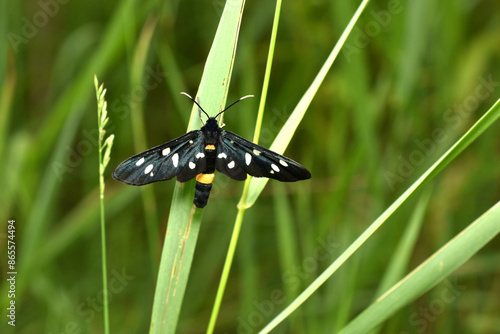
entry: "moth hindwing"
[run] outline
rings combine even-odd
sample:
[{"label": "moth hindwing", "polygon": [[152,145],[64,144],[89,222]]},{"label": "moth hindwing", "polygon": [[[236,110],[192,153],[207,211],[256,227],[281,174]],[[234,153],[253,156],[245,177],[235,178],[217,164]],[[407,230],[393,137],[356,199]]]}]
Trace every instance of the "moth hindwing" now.
[{"label": "moth hindwing", "polygon": [[184,93],[199,107],[200,119],[202,110],[207,117],[207,121],[200,130],[191,131],[173,140],[133,156],[122,162],[113,173],[113,177],[117,180],[132,185],[140,186],[154,182],[167,180],[176,176],[179,182],[185,182],[193,178],[197,180],[195,191],[194,204],[199,208],[203,208],[207,203],[216,170],[236,180],[246,180],[247,174],[256,177],[266,177],[285,182],[290,182],[308,179],[312,176],[307,169],[293,160],[249,141],[232,132],[223,130],[218,124],[216,118],[234,104],[249,96],[243,97],[233,103],[214,117],[210,117],[196,101],[188,95]]}]

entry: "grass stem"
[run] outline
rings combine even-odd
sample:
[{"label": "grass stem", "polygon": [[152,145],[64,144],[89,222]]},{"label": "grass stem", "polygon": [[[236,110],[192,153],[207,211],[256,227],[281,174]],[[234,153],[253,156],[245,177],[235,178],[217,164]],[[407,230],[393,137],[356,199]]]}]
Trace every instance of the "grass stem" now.
[{"label": "grass stem", "polygon": [[[207,334],[213,333],[227,283],[236,248],[236,247],[247,206],[245,205],[251,177],[248,177],[245,182],[241,198],[238,204],[238,211],[229,246],[214,304],[207,330]],[[277,0],[270,44],[264,78],[263,85],[256,124],[254,135],[254,142],[257,143],[260,135],[265,104],[270,77],[278,27],[279,20],[279,16],[282,0]]]},{"label": "grass stem", "polygon": [[98,106],[98,113],[99,149],[98,153],[99,165],[99,180],[100,202],[100,214],[101,236],[101,255],[102,269],[103,291],[103,306],[104,328],[104,334],[110,334],[109,317],[109,304],[107,270],[106,242],[105,225],[105,216],[104,193],[105,189],[104,174],[105,170],[110,158],[110,153],[113,142],[114,134],[105,139],[105,128],[108,121],[107,112],[107,104],[104,98],[106,92],[102,84],[99,88],[97,77],[94,77]]}]

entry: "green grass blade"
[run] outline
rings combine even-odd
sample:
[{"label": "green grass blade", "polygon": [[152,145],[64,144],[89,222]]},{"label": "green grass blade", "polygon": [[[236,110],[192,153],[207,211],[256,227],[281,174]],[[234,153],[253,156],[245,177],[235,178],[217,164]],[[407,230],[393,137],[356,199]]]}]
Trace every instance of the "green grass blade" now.
[{"label": "green grass blade", "polygon": [[[296,229],[296,225],[299,218],[294,216],[297,210],[290,202],[285,191],[285,185],[280,183],[276,185],[276,191],[274,195],[275,208],[276,236],[276,242],[279,254],[279,260],[282,276],[286,273],[289,268],[297,268],[300,264],[300,254],[298,245],[300,245],[300,239]],[[298,284],[294,285],[286,284],[284,288],[285,295],[287,300],[292,300],[297,297],[300,291],[300,287]],[[296,317],[292,319],[293,327],[301,329],[299,331],[305,332],[305,323],[308,319],[296,313]]]},{"label": "green grass blade", "polygon": [[[37,135],[36,140],[41,143],[41,147],[35,151],[36,159],[44,159],[52,149],[54,145],[60,138],[57,137],[68,118],[82,109],[81,107],[91,96],[88,83],[95,73],[102,76],[122,50],[126,47],[127,34],[131,28],[135,29],[137,24],[142,18],[137,15],[136,4],[136,0],[124,0],[116,10],[104,32],[101,41],[93,55],[74,79],[71,86],[61,94],[61,97],[55,102],[51,112],[41,126],[41,130]],[[126,19],[134,16],[136,20]],[[124,30],[125,25],[127,29]]]},{"label": "green grass blade", "polygon": [[[432,186],[424,189],[422,194],[419,198],[405,228],[405,230],[399,240],[397,246],[393,251],[391,258],[387,261],[388,265],[380,282],[375,294],[375,298],[380,296],[403,277],[407,270],[411,258],[414,253],[416,243],[423,224],[425,215],[431,198],[433,188]],[[381,328],[373,328],[375,329],[369,333],[372,334],[379,333]]]},{"label": "green grass blade", "polygon": [[[11,205],[14,199],[15,188],[18,183],[22,168],[17,164],[26,159],[26,154],[29,148],[28,141],[28,137],[27,133],[23,133],[16,136],[15,140],[9,139],[9,146],[6,146],[9,133],[9,126],[12,113],[12,103],[15,95],[16,79],[16,73],[12,69],[0,75],[0,157],[9,162],[0,165],[0,182],[3,186],[3,191],[0,197],[0,217],[4,223],[9,219],[7,215],[11,208]],[[0,66],[2,66],[3,59],[0,54]],[[11,149],[14,145],[20,150]],[[0,228],[4,225],[0,223]],[[16,146],[21,144],[19,148]],[[14,167],[14,162],[17,167]]]},{"label": "green grass blade", "polygon": [[30,135],[26,132],[19,132],[9,140],[9,146],[7,147],[3,156],[5,163],[0,166],[0,172],[3,177],[0,180],[1,185],[2,183],[2,192],[0,195],[0,214],[4,224],[0,224],[0,228],[6,228],[6,223],[9,218],[9,214],[16,202],[16,192],[19,184],[23,176],[22,169],[28,159],[28,156],[30,148]]},{"label": "green grass blade", "polygon": [[493,107],[484,114],[470,129],[421,176],[394,202],[345,250],[332,264],[287,307],[264,328],[260,333],[267,333],[275,327],[304,302],[357,250],[407,199],[421,188],[446,166],[461,152],[500,117],[500,100],[498,100]]},{"label": "green grass blade", "polygon": [[363,333],[380,324],[402,307],[427,291],[443,280],[495,237],[500,231],[500,201],[430,257],[377,300],[343,329],[339,332],[343,334],[356,333]]},{"label": "green grass blade", "polygon": [[[19,263],[20,271],[28,272],[35,260],[36,250],[45,236],[47,226],[50,221],[49,216],[54,205],[53,201],[60,186],[62,177],[59,166],[68,167],[64,164],[66,156],[66,147],[73,139],[78,132],[78,128],[84,109],[83,107],[93,91],[89,87],[89,80],[93,77],[94,73],[102,71],[112,60],[118,50],[124,47],[123,24],[123,17],[134,17],[134,0],[128,0],[122,2],[103,37],[103,41],[99,46],[93,56],[79,74],[72,85],[65,91],[55,104],[52,111],[41,126],[42,129],[35,139],[38,145],[33,145],[31,159],[36,160],[43,160],[50,154],[51,165],[46,166],[37,161],[45,169],[36,194],[33,206],[25,226],[24,242],[21,246],[21,250],[24,254]],[[30,275],[22,275],[17,282],[20,294],[24,291],[23,287]]]},{"label": "green grass blade", "polygon": [[196,210],[192,203],[194,187],[193,181],[184,185],[180,184],[175,189],[172,202],[172,208],[169,217],[169,221],[160,264],[156,289],[154,297],[154,301],[151,322],[150,333],[175,333],[176,328],[193,256],[201,220],[201,210]]},{"label": "green grass blade", "polygon": [[[131,93],[135,88],[143,86],[143,82],[148,53],[151,47],[151,41],[155,31],[158,21],[156,18],[150,17],[146,22],[139,37],[131,66],[130,83],[130,87]],[[152,187],[141,187],[144,210],[150,256],[154,272],[157,272],[157,247],[159,243],[157,204]],[[141,100],[130,104],[131,111],[130,116],[131,125],[135,151],[140,152],[145,151],[148,147],[146,140],[146,132],[144,122],[143,98]]]},{"label": "green grass blade", "polygon": [[[221,305],[232,264],[243,220],[247,206],[241,204],[246,202],[246,199],[251,177],[246,179],[241,198],[238,204],[238,211],[225,261],[214,304],[207,329],[207,334],[213,333]],[[263,83],[263,87],[259,107],[255,131],[254,134],[254,141],[258,140],[262,123],[262,121],[267,93],[267,89],[272,67],[272,63],[279,20],[279,16],[281,7],[281,1],[278,0],[276,5],[271,36],[270,46],[268,54],[266,68]]]},{"label": "green grass blade", "polygon": [[212,312],[207,330],[207,334],[212,334],[214,331],[217,318],[222,302],[222,300],[232,264],[239,234],[240,232],[244,214],[244,210],[238,210],[238,213],[236,219],[227,254],[220,280],[218,289]]},{"label": "green grass blade", "polygon": [[9,124],[12,110],[12,103],[14,96],[16,84],[16,73],[12,70],[7,72],[4,78],[0,78],[5,80],[0,81],[0,156],[4,156],[3,152],[4,153],[8,129]]},{"label": "green grass blade", "polygon": [[[324,64],[311,84],[278,134],[270,148],[272,150],[281,154],[284,152],[306,112],[311,102],[327,74],[358,19],[370,0],[364,0],[360,5],[328,57]],[[265,178],[252,178],[249,184],[248,194],[245,202],[240,205],[248,207],[253,205],[267,183],[269,179]]]},{"label": "green grass blade", "polygon": [[408,264],[413,253],[414,247],[419,235],[427,208],[429,204],[432,192],[432,187],[430,188],[425,188],[417,203],[413,212],[409,219],[408,224],[395,249],[392,257],[388,262],[388,266],[379,286],[376,295],[378,297],[403,276],[407,269]]},{"label": "green grass blade", "polygon": [[15,17],[9,10],[8,1],[4,1],[0,3],[0,47],[0,92],[4,90],[2,86],[6,83],[7,71],[8,54],[9,50],[8,43],[7,32],[9,28],[9,17]]},{"label": "green grass blade", "polygon": [[[176,328],[191,265],[201,220],[202,210],[198,209],[193,205],[194,187],[195,182],[191,181],[183,184],[177,183],[174,193],[165,242],[160,265],[151,321],[151,333],[174,333]],[[226,3],[205,67],[198,94],[199,101],[205,110],[213,116],[223,109],[227,96],[234,60],[244,2],[240,0]],[[196,129],[200,126],[197,109],[193,107],[189,126],[189,130]]]},{"label": "green grass blade", "polygon": [[254,133],[253,142],[258,143],[261,129],[265,106],[267,98],[269,83],[272,67],[272,62],[274,57],[274,53],[276,42],[278,28],[282,2],[281,0],[277,0],[276,5],[271,35],[270,44],[267,60],[260,100],[257,119]]}]

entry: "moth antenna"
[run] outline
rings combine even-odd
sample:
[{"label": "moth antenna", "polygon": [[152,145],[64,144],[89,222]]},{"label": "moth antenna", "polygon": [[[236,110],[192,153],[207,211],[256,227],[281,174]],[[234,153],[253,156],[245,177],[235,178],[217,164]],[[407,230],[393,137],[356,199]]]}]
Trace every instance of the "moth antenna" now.
[{"label": "moth antenna", "polygon": [[199,103],[188,94],[184,92],[179,93],[186,96],[190,99],[199,107],[199,116],[203,124],[205,123],[202,118],[201,112],[202,110],[209,119],[210,117],[206,111],[201,107]]},{"label": "moth antenna", "polygon": [[234,102],[232,103],[227,107],[216,115],[215,117],[219,116],[221,114],[237,103],[244,99],[251,97],[254,97],[254,95],[247,95],[245,96],[244,96],[240,98]]}]

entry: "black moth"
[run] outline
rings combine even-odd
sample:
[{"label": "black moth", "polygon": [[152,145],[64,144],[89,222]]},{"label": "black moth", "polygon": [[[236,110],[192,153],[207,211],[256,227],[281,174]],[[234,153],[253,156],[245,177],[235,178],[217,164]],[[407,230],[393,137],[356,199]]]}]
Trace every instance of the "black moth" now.
[{"label": "black moth", "polygon": [[200,130],[191,131],[173,140],[133,156],[121,163],[113,172],[113,177],[117,180],[131,185],[140,186],[154,182],[167,180],[177,176],[178,182],[185,182],[196,177],[197,181],[195,191],[194,203],[199,209],[206,206],[214,177],[214,171],[216,170],[236,180],[245,180],[248,174],[255,177],[265,177],[287,182],[309,179],[311,175],[307,169],[298,163],[290,159],[247,140],[232,132],[223,130],[218,124],[216,118],[234,104],[249,96],[244,96],[230,105],[214,117],[210,117],[192,97],[185,93],[180,93],[189,97],[199,108],[199,115],[203,122],[201,111],[209,118]]}]

